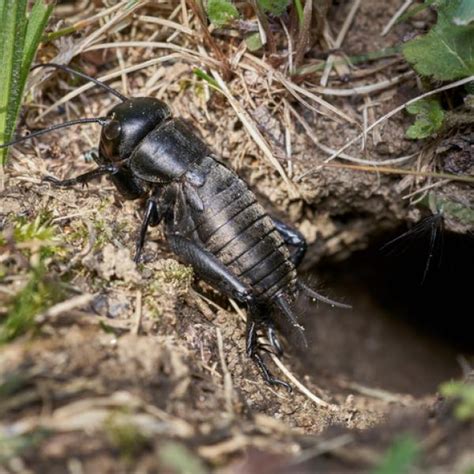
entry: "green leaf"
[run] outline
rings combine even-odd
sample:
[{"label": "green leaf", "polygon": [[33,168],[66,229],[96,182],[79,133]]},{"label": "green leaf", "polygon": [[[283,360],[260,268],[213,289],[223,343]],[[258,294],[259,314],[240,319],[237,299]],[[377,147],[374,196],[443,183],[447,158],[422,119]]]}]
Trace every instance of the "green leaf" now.
[{"label": "green leaf", "polygon": [[224,26],[234,19],[238,18],[239,14],[236,8],[230,0],[208,0],[206,9],[208,17],[213,24],[218,27],[222,27]]},{"label": "green leaf", "polygon": [[258,33],[253,33],[247,36],[245,39],[246,44],[248,49],[252,52],[256,51],[262,48],[263,44],[262,45],[261,37],[260,33],[256,32]]},{"label": "green leaf", "polygon": [[409,127],[406,133],[406,136],[411,139],[421,139],[426,138],[432,135],[442,127],[445,114],[443,109],[436,99],[422,99],[408,106],[407,111],[411,114],[416,115],[415,123]]},{"label": "green leaf", "polygon": [[456,16],[460,10],[467,11],[463,7],[463,0],[444,0],[436,2],[438,9],[438,17],[436,25],[425,35],[416,38],[406,43],[402,49],[405,57],[413,66],[417,72],[425,76],[430,76],[437,80],[445,81],[463,78],[474,74],[474,25],[463,25],[454,24]]},{"label": "green leaf", "polygon": [[13,340],[19,336],[35,328],[37,324],[35,318],[37,315],[62,299],[62,294],[58,286],[47,279],[46,270],[42,262],[39,266],[33,269],[29,280],[25,287],[14,297],[11,303],[6,317],[0,325],[0,345],[4,344]]},{"label": "green leaf", "polygon": [[[13,132],[20,107],[24,88],[31,64],[42,34],[53,8],[52,6],[47,6],[44,0],[36,0],[28,17],[26,13],[27,0],[0,0],[0,45],[0,66],[2,73],[0,83],[0,139],[3,144],[10,139]],[[7,149],[0,149],[0,163],[4,165],[7,155]]]},{"label": "green leaf", "polygon": [[264,11],[273,14],[271,15],[279,16],[283,14],[289,6],[290,0],[256,0],[262,9]]},{"label": "green leaf", "polygon": [[409,435],[405,435],[394,442],[385,455],[381,463],[371,474],[398,474],[409,473],[413,471],[413,465],[419,453],[419,447],[417,442]]},{"label": "green leaf", "polygon": [[[14,116],[19,94],[14,84],[18,79],[21,70],[22,62],[24,37],[26,33],[26,20],[25,16],[26,6],[26,0],[0,0],[0,12],[1,16],[0,33],[0,42],[3,46],[0,49],[0,66],[2,73],[0,84],[0,139],[2,143],[9,140],[13,128],[12,117]],[[1,148],[0,153],[0,161],[3,163],[6,156],[7,150]]]},{"label": "green leaf", "polygon": [[456,398],[458,401],[455,406],[454,413],[457,418],[462,421],[474,419],[474,384],[470,384],[461,382],[448,382],[441,385],[440,389],[440,393],[447,398]]},{"label": "green leaf", "polygon": [[454,11],[453,18],[452,20],[454,24],[459,25],[467,25],[474,21],[474,0],[461,0],[457,6]]}]

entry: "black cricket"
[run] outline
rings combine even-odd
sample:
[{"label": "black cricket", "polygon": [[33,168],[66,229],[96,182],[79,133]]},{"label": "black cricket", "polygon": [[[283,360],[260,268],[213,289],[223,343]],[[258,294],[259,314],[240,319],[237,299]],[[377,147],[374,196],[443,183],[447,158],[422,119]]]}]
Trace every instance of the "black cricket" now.
[{"label": "black cricket", "polygon": [[293,339],[306,343],[303,330],[292,310],[292,305],[300,291],[332,305],[346,306],[323,297],[298,280],[296,268],[304,257],[307,245],[301,233],[267,214],[245,182],[233,171],[220,162],[204,143],[182,119],[172,117],[169,107],[163,101],[150,97],[128,98],[101,82],[65,66],[45,62],[34,67],[54,67],[85,78],[106,89],[121,100],[105,117],[75,120],[47,128],[0,146],[5,147],[47,132],[79,123],[98,122],[102,127],[98,156],[94,158],[98,165],[96,169],[71,179],[61,180],[48,176],[43,179],[58,186],[67,187],[86,183],[95,178],[107,174],[124,199],[146,198],[146,206],[136,246],[135,262],[139,261],[148,229],[163,222],[166,237],[171,249],[182,262],[190,265],[201,278],[226,295],[247,307],[246,353],[257,365],[267,383],[292,389],[288,384],[274,377],[266,366],[261,353],[267,349],[257,342],[257,334],[264,330],[274,352],[280,357],[284,353],[277,337],[277,330],[293,335]]}]

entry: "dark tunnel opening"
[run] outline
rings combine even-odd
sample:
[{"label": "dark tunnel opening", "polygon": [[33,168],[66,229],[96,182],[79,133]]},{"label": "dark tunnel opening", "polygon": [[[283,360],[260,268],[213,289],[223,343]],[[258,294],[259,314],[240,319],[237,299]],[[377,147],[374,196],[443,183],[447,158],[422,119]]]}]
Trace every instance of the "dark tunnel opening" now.
[{"label": "dark tunnel opening", "polygon": [[[445,380],[462,376],[462,365],[474,363],[474,337],[473,299],[474,239],[470,236],[464,236],[446,232],[439,234],[432,248],[430,242],[430,231],[411,239],[402,238],[382,249],[384,245],[404,233],[406,229],[401,229],[393,234],[380,236],[368,249],[356,253],[345,262],[335,263],[321,262],[311,276],[316,275],[319,290],[335,299],[341,299],[353,305],[352,311],[333,309],[319,303],[304,320],[310,342],[310,351],[301,357],[309,372],[331,375],[338,374],[355,382],[385,389],[419,395],[432,392]],[[431,248],[433,252],[425,277],[424,275]]]}]

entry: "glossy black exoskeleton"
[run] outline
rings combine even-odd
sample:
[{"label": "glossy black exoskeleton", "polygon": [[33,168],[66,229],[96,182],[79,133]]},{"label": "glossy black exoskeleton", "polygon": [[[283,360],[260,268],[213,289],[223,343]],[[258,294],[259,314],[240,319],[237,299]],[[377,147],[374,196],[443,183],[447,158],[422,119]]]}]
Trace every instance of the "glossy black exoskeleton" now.
[{"label": "glossy black exoskeleton", "polygon": [[[303,331],[292,311],[291,306],[299,291],[304,290],[311,296],[333,304],[298,281],[296,269],[306,252],[306,242],[300,233],[267,214],[245,182],[216,158],[201,139],[180,118],[173,118],[167,105],[159,99],[148,97],[128,98],[93,79],[123,100],[103,118],[82,120],[95,121],[103,125],[97,158],[98,168],[78,177],[61,181],[51,177],[44,178],[58,186],[65,187],[87,182],[101,175],[108,175],[124,199],[148,198],[136,248],[136,262],[140,257],[148,227],[157,225],[163,221],[166,237],[171,249],[181,261],[192,266],[197,274],[219,291],[245,305],[248,311],[246,341],[247,354],[259,367],[265,380],[271,384],[289,386],[272,375],[264,362],[257,340],[257,332],[264,329],[274,351],[281,356],[282,350],[275,329],[294,332],[301,342],[305,341]],[[79,74],[67,67],[51,64],[46,65]],[[81,120],[62,124],[67,126]]]}]

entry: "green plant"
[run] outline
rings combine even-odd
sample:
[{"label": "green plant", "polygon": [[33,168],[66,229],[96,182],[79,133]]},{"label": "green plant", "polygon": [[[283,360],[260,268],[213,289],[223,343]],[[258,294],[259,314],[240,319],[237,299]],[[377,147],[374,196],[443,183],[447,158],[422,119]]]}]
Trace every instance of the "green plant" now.
[{"label": "green plant", "polygon": [[[427,34],[419,36],[405,43],[402,48],[403,55],[419,74],[429,79],[445,81],[467,78],[474,75],[474,51],[472,47],[474,43],[474,2],[470,0],[425,0],[423,7],[434,6],[437,11],[437,21]],[[429,99],[421,100],[407,107],[408,112],[417,116],[415,122],[407,131],[407,137],[413,139],[423,139],[434,135],[447,121],[445,111],[436,99]],[[462,122],[468,115],[457,114],[450,112],[451,122]]]},{"label": "green plant", "polygon": [[0,433],[0,465],[14,458],[19,456],[26,451],[30,449],[37,449],[41,442],[51,434],[46,429],[37,429],[32,432],[20,435],[8,434]]},{"label": "green plant", "polygon": [[[55,227],[51,225],[51,215],[47,212],[42,212],[32,222],[24,218],[19,218],[14,222],[13,233],[13,246],[18,246],[18,250],[31,256],[30,263],[31,267],[27,276],[28,280],[24,287],[13,297],[7,308],[7,315],[0,323],[0,345],[8,342],[25,333],[30,331],[36,327],[35,316],[61,300],[62,294],[57,283],[47,276],[46,260],[50,255],[58,253],[61,249],[58,244]],[[0,234],[0,245],[6,243],[7,238],[5,234]]]},{"label": "green plant", "polygon": [[234,19],[238,18],[239,14],[237,9],[230,0],[208,0],[206,4],[206,11],[208,16],[210,20],[215,26],[220,27],[224,26]]},{"label": "green plant", "polygon": [[107,437],[112,446],[118,450],[122,458],[126,461],[131,461],[145,448],[148,442],[148,437],[144,435],[133,421],[133,415],[124,410],[117,410],[110,415],[105,421],[104,426],[104,430]]},{"label": "green plant", "polygon": [[160,446],[159,455],[160,461],[167,467],[177,474],[185,474],[189,473],[198,474],[204,474],[208,471],[202,461],[193,453],[182,444],[173,441],[169,441]]},{"label": "green plant", "polygon": [[460,79],[474,74],[474,50],[472,46],[474,42],[474,2],[461,0],[429,0],[424,2],[436,6],[438,16],[437,22],[426,35],[420,36],[406,43],[402,48],[404,56],[413,66],[417,72],[424,76],[443,81]]},{"label": "green plant", "polygon": [[416,115],[416,119],[413,125],[409,127],[406,133],[406,137],[413,139],[421,139],[426,138],[432,135],[442,127],[445,113],[439,102],[435,99],[422,99],[408,106],[407,109],[408,113]]},{"label": "green plant", "polygon": [[58,285],[46,278],[46,270],[42,261],[38,266],[33,268],[26,286],[14,297],[9,306],[6,318],[0,325],[0,344],[4,344],[29,331],[36,327],[36,322],[35,317],[57,302],[61,300],[61,291],[58,291]]},{"label": "green plant", "polygon": [[[205,3],[207,15],[212,24],[213,24],[217,27],[223,27],[239,17],[239,12],[231,0],[207,0]],[[255,0],[254,5],[263,12],[276,16],[282,15],[288,7],[290,3],[290,0]],[[296,5],[298,15],[301,21],[302,9],[301,2],[297,0]]]},{"label": "green plant", "polygon": [[387,451],[382,461],[376,469],[372,471],[372,474],[402,474],[411,472],[414,463],[419,453],[419,446],[415,439],[409,435],[405,435],[394,441]]},{"label": "green plant", "polygon": [[462,421],[474,419],[474,384],[470,383],[456,382],[446,382],[440,386],[440,393],[444,396],[450,398],[455,398],[458,400],[455,406],[454,413],[457,418]]},{"label": "green plant", "polygon": [[[36,0],[28,16],[27,13],[27,0],[0,0],[0,60],[1,75],[0,88],[0,139],[2,143],[9,141],[14,129],[19,111],[24,88],[31,64],[52,10],[54,6],[46,4],[45,0]],[[4,165],[7,155],[7,149],[0,149],[0,163]]]}]

